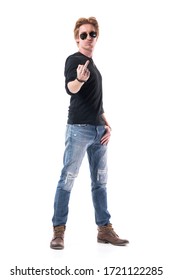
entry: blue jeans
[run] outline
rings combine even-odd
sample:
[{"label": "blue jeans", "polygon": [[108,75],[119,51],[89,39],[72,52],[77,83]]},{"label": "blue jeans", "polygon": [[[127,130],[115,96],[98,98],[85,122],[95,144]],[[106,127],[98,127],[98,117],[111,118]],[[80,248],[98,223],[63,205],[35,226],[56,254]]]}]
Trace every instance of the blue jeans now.
[{"label": "blue jeans", "polygon": [[53,226],[64,225],[66,224],[68,215],[68,208],[70,196],[74,181],[77,176],[83,159],[86,152],[87,152],[90,170],[92,199],[95,212],[95,221],[98,226],[105,225],[109,223],[110,215],[107,209],[107,193],[106,189],[107,177],[107,145],[101,144],[100,145],[100,141],[105,132],[105,127],[102,125],[97,126],[85,124],[74,124],[72,125],[68,124],[66,129],[65,148],[64,156],[63,161],[64,166],[63,167],[56,191],[54,203],[54,214],[52,219],[53,223]]}]

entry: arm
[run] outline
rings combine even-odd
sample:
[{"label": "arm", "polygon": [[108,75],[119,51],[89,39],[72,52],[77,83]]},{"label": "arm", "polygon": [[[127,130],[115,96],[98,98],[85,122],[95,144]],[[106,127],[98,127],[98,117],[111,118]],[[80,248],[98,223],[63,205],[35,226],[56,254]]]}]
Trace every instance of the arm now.
[{"label": "arm", "polygon": [[84,65],[80,65],[80,63],[77,68],[77,78],[75,80],[71,81],[67,84],[67,86],[70,92],[74,94],[78,92],[86,81],[89,79],[90,75],[90,73],[87,67],[89,63],[89,61],[88,59]]},{"label": "arm", "polygon": [[102,116],[102,118],[105,122],[106,126],[108,126],[111,132],[111,130],[112,130],[110,125],[105,115],[105,113],[103,113]]},{"label": "arm", "polygon": [[112,130],[110,125],[106,118],[105,114],[103,112],[102,117],[102,118],[105,122],[105,128],[106,132],[105,133],[101,139],[101,144],[108,144],[108,143],[110,139],[111,134],[111,130]]},{"label": "arm", "polygon": [[67,85],[67,86],[70,92],[74,94],[78,92],[81,88],[83,86],[84,82],[80,82],[76,79],[72,81],[70,81]]}]

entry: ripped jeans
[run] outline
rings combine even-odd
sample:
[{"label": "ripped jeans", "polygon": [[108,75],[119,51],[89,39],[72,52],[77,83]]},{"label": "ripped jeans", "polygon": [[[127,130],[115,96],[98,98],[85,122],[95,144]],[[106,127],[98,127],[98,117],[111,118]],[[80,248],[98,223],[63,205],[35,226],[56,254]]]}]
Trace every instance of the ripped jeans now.
[{"label": "ripped jeans", "polygon": [[91,187],[92,199],[95,212],[95,221],[98,226],[105,225],[109,223],[110,215],[107,208],[107,193],[106,189],[107,177],[107,145],[101,144],[100,145],[100,141],[105,132],[105,127],[102,125],[97,126],[85,124],[67,124],[66,134],[65,141],[65,149],[63,161],[63,170],[62,168],[60,179],[57,186],[54,203],[54,214],[52,220],[54,226],[65,225],[67,221],[69,205],[70,194],[74,183],[74,181],[77,176],[83,159],[86,152],[88,157],[90,171],[91,183]]}]

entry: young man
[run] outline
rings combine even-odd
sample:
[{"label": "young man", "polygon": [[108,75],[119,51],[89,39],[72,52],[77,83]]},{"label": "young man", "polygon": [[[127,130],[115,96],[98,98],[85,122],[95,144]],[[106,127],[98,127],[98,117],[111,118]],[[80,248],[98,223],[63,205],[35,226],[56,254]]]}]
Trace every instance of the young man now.
[{"label": "young man", "polygon": [[93,61],[93,53],[99,34],[99,27],[96,18],[92,17],[88,18],[81,18],[77,20],[74,30],[74,37],[78,47],[78,51],[67,58],[65,64],[65,87],[67,92],[70,96],[70,102],[67,125],[65,142],[64,163],[56,191],[54,203],[54,214],[52,219],[54,234],[50,244],[51,249],[64,249],[64,235],[68,214],[68,208],[70,196],[74,181],[78,174],[85,153],[87,153],[90,168],[91,182],[91,189],[93,204],[95,212],[95,221],[98,227],[97,242],[110,243],[114,245],[126,245],[129,241],[121,238],[115,233],[110,222],[110,214],[107,208],[107,194],[106,190],[107,176],[107,145],[110,139],[111,133],[111,128],[104,113],[102,97],[102,78],[100,73]]}]

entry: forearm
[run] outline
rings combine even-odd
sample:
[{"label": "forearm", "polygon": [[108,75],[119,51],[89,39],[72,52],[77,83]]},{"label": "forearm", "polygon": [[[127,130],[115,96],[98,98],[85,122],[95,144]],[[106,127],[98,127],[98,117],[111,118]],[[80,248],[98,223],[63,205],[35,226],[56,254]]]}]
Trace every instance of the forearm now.
[{"label": "forearm", "polygon": [[111,130],[111,127],[105,115],[105,113],[103,113],[102,116],[102,118],[105,122],[106,126],[108,126]]},{"label": "forearm", "polygon": [[105,124],[105,132],[103,136],[104,137],[102,137],[100,142],[102,143],[100,144],[108,144],[108,143],[110,139],[111,134],[111,130],[112,130],[110,125],[104,113],[102,115],[102,119],[104,120]]},{"label": "forearm", "polygon": [[67,84],[67,86],[70,92],[74,94],[76,94],[80,90],[84,83],[85,82],[80,82],[76,79],[72,81]]}]

